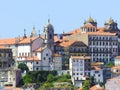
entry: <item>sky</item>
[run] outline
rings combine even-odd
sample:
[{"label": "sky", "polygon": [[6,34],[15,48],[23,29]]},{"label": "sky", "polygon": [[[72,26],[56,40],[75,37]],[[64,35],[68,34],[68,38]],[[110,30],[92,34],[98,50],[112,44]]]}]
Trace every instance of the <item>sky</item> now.
[{"label": "sky", "polygon": [[109,20],[110,16],[111,17],[118,23],[118,27],[120,27],[120,5],[120,0],[0,0],[0,38],[5,38],[18,37],[23,35],[24,33],[24,29],[26,29],[26,34],[29,35],[31,33],[33,26],[35,27],[37,32],[40,30],[41,35],[43,32],[44,27],[49,19],[54,28],[55,33],[63,33],[63,31],[66,32],[79,28],[83,25],[84,21],[88,19],[90,16],[97,21],[98,25],[98,27],[100,27],[104,26],[105,21]]}]

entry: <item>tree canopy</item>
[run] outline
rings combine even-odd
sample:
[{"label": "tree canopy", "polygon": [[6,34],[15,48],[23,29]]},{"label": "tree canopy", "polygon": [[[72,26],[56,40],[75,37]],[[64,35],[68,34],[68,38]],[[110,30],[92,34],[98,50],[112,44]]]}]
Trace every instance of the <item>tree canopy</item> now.
[{"label": "tree canopy", "polygon": [[109,67],[113,67],[114,66],[114,62],[110,62],[105,65],[105,66]]},{"label": "tree canopy", "polygon": [[29,71],[28,66],[24,63],[20,63],[18,66],[19,70],[20,68],[22,72],[27,71],[25,72]]}]

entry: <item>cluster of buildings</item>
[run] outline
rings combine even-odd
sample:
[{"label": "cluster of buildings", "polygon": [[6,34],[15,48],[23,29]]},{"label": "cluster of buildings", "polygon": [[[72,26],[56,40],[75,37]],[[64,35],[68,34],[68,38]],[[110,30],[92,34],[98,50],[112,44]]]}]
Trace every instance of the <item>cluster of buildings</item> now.
[{"label": "cluster of buildings", "polygon": [[[17,67],[20,63],[24,63],[28,66],[29,70],[29,71],[33,71],[46,70],[46,71],[53,70],[57,70],[59,74],[64,73],[69,73],[73,82],[73,84],[79,87],[82,87],[82,84],[86,79],[87,78],[94,75],[96,83],[103,82],[101,83],[106,83],[107,80],[113,77],[119,78],[120,60],[120,31],[118,27],[117,26],[117,22],[116,22],[111,18],[106,22],[105,22],[104,26],[99,28],[96,21],[91,17],[89,19],[84,22],[83,26],[79,28],[69,32],[60,34],[55,34],[53,25],[51,24],[49,19],[48,21],[44,28],[44,34],[42,35],[39,33],[38,35],[37,33],[34,26],[33,28],[30,36],[26,36],[26,31],[24,31],[24,35],[21,37],[5,39],[0,39],[0,62],[1,70],[13,67]],[[105,65],[109,63],[111,62],[115,63],[115,67],[109,68],[111,67],[105,67]]]}]

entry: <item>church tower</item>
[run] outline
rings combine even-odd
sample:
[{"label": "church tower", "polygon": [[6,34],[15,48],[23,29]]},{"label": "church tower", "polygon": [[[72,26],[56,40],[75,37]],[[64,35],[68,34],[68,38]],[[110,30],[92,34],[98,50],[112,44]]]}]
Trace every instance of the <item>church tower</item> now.
[{"label": "church tower", "polygon": [[88,17],[90,18],[84,22],[84,24],[81,28],[81,33],[94,32],[98,31],[97,30],[97,23],[92,17]]},{"label": "church tower", "polygon": [[54,52],[54,28],[52,24],[51,25],[49,18],[48,21],[44,28],[45,40],[46,41],[44,41],[46,46],[49,48]]},{"label": "church tower", "polygon": [[92,17],[88,17],[90,18],[83,23],[86,24],[90,24],[96,27],[97,27],[97,23]]},{"label": "church tower", "polygon": [[117,23],[118,22],[115,22],[110,16],[110,18],[107,23],[106,21],[105,24],[104,23],[106,30],[113,32],[118,30]]}]

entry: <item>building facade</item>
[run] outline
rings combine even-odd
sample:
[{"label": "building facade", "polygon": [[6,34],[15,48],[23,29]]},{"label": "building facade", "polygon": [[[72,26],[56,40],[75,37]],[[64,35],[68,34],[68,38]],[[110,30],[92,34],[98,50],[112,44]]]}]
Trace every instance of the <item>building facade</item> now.
[{"label": "building facade", "polygon": [[71,56],[70,60],[69,64],[70,62],[69,70],[70,68],[70,74],[72,79],[73,85],[78,86],[76,87],[81,87],[84,80],[86,80],[86,77],[87,79],[90,75],[91,66],[90,63],[91,58],[88,56]]}]

